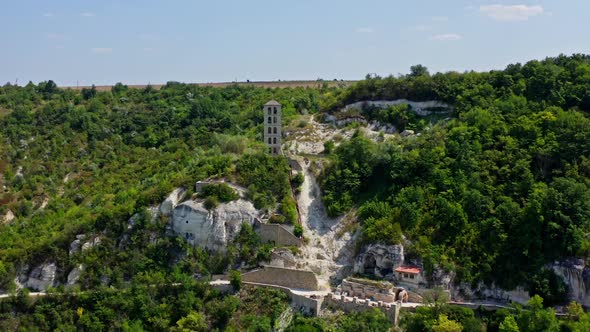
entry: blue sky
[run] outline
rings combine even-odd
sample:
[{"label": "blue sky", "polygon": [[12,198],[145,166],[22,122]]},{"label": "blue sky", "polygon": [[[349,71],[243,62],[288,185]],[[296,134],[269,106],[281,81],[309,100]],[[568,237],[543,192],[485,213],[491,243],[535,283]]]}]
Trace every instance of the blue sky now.
[{"label": "blue sky", "polygon": [[570,53],[590,53],[590,1],[586,0],[493,0],[415,0],[411,1],[377,0],[226,0],[204,1],[174,0],[37,0],[0,0],[0,84],[18,79],[20,84],[52,79],[62,86],[72,85],[109,84],[123,82],[128,84],[163,83],[167,81],[198,82],[293,79],[360,79],[368,73],[383,75],[406,73],[411,65],[420,63],[428,67],[431,72],[500,69],[511,63]]}]

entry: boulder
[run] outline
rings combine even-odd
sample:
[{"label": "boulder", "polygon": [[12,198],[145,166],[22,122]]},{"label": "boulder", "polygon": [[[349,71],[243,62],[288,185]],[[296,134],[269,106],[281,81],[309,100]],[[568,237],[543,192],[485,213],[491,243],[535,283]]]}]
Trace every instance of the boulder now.
[{"label": "boulder", "polygon": [[71,286],[75,285],[78,281],[84,268],[84,264],[79,264],[78,266],[73,268],[70,272],[67,277],[67,281],[66,286]]},{"label": "boulder", "polygon": [[70,245],[69,254],[70,256],[80,251],[82,244],[83,239],[87,236],[84,234],[78,234],[77,236],[76,234],[76,238]]},{"label": "boulder", "polygon": [[395,268],[401,266],[404,261],[403,245],[392,245],[372,244],[366,246],[361,250],[361,254],[357,256],[354,266],[354,273],[369,274],[382,278],[389,276],[389,277],[393,277],[393,272]]},{"label": "boulder", "polygon": [[416,133],[412,130],[405,130],[403,131],[399,134],[403,137],[411,136],[415,134]]},{"label": "boulder", "polygon": [[94,247],[100,244],[101,242],[101,238],[99,237],[95,237],[86,242],[82,245],[82,251],[85,251]]},{"label": "boulder", "polygon": [[46,291],[49,287],[53,287],[56,283],[55,280],[57,267],[55,263],[44,263],[34,268],[29,274],[27,280],[22,284],[26,287],[30,288],[34,290],[42,291]]},{"label": "boulder", "polygon": [[8,210],[5,215],[1,218],[0,222],[5,224],[9,223],[15,219],[16,218],[14,214],[11,210]]},{"label": "boulder", "polygon": [[76,238],[70,245],[69,254],[70,256],[81,251],[85,251],[94,247],[101,243],[101,239],[99,236],[95,236],[86,241],[88,235],[84,234],[78,234],[77,236],[76,234]]},{"label": "boulder", "polygon": [[180,235],[188,242],[192,245],[197,245],[210,250],[217,251],[225,251],[226,247],[235,237],[240,230],[243,223],[253,225],[256,219],[259,214],[251,202],[241,199],[231,202],[222,204],[210,211],[205,208],[202,201],[188,201],[178,205],[173,211],[171,221],[171,227],[174,234]]},{"label": "boulder", "polygon": [[166,216],[170,216],[173,210],[184,198],[186,194],[187,190],[184,188],[176,188],[161,204],[159,210],[162,215]]}]

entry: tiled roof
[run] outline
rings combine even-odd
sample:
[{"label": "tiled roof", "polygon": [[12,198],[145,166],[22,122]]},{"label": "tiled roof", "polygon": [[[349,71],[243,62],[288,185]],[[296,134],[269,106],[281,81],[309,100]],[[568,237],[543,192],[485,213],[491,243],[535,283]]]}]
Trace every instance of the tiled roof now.
[{"label": "tiled roof", "polygon": [[412,274],[420,274],[421,270],[419,268],[415,267],[403,267],[403,266],[395,269],[395,272],[407,273]]}]

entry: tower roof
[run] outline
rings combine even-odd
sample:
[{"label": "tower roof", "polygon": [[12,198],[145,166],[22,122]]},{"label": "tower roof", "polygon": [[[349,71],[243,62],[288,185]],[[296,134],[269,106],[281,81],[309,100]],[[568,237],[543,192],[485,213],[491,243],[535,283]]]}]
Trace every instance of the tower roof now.
[{"label": "tower roof", "polygon": [[275,100],[271,100],[269,101],[268,102],[263,105],[265,106],[280,106],[282,105]]}]

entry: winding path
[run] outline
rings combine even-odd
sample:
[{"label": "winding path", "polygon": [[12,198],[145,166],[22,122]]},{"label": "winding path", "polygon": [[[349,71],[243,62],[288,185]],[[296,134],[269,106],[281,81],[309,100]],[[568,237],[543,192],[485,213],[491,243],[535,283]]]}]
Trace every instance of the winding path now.
[{"label": "winding path", "polygon": [[330,280],[334,277],[343,277],[346,267],[350,270],[354,262],[353,257],[354,239],[349,233],[340,231],[344,224],[340,222],[342,218],[332,218],[328,217],[321,199],[321,191],[314,174],[310,169],[311,162],[300,156],[292,156],[301,166],[304,176],[304,181],[301,187],[301,192],[297,201],[299,208],[301,223],[304,230],[304,236],[307,242],[300,249],[300,254],[296,256],[298,269],[308,269],[314,272],[318,277],[321,287],[325,289],[330,289]]}]

